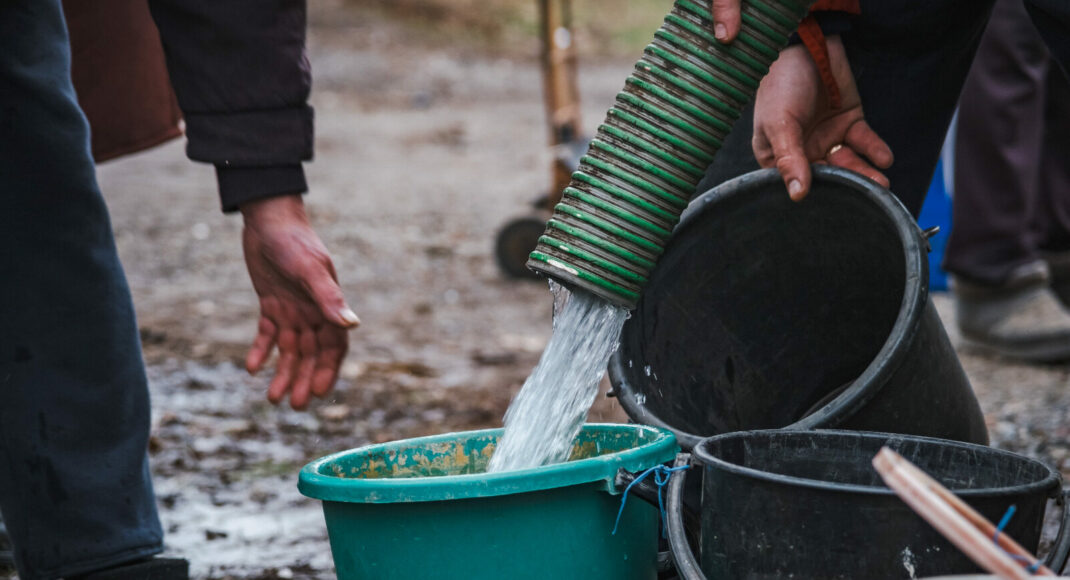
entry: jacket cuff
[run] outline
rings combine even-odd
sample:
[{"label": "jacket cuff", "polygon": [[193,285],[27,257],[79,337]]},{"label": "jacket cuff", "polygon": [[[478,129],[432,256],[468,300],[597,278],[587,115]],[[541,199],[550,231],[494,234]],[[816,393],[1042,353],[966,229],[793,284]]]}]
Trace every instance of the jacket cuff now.
[{"label": "jacket cuff", "polygon": [[187,154],[191,159],[221,165],[249,167],[275,166],[292,164],[311,159],[313,151],[313,109],[307,105],[289,108],[221,113],[203,113],[185,112],[186,133],[188,138]]},{"label": "jacket cuff", "polygon": [[223,212],[234,212],[244,203],[266,198],[297,193],[304,193],[308,190],[303,167],[299,164],[258,167],[236,167],[217,165],[216,171]]}]

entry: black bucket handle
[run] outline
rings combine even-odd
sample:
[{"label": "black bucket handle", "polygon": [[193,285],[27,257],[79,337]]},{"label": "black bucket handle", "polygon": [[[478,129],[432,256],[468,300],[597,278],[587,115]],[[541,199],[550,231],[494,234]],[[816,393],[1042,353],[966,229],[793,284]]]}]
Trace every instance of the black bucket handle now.
[{"label": "black bucket handle", "polygon": [[[680,580],[707,580],[696,559],[687,540],[683,519],[683,491],[687,470],[682,470],[670,479],[666,502],[667,535],[673,558]],[[679,453],[674,463],[674,467],[691,466],[691,455],[687,453]]]},{"label": "black bucket handle", "polygon": [[[682,470],[669,480],[666,504],[667,535],[673,558],[680,580],[707,580],[688,542],[684,526],[683,507],[683,491],[687,470]],[[1056,501],[1062,505],[1063,511],[1058,534],[1052,548],[1043,560],[1045,565],[1060,575],[1064,573],[1070,549],[1070,488],[1058,490]],[[691,455],[688,453],[679,453],[673,467],[691,466]]]},{"label": "black bucket handle", "polygon": [[1044,559],[1044,564],[1058,575],[1062,575],[1065,571],[1067,560],[1070,555],[1070,519],[1070,488],[1059,490],[1056,502],[1062,504],[1063,513],[1058,534],[1048,554]]}]

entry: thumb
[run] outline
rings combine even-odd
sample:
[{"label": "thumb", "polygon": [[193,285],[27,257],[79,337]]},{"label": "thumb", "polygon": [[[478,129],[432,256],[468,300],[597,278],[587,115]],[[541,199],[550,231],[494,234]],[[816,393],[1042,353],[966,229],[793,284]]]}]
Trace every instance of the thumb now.
[{"label": "thumb", "polygon": [[740,0],[713,0],[711,13],[714,25],[714,33],[717,40],[724,44],[730,43],[734,40],[740,29],[741,25],[741,17]]},{"label": "thumb", "polygon": [[327,268],[318,268],[306,278],[306,287],[316,305],[327,320],[333,324],[345,328],[354,328],[360,325],[360,320],[355,313],[347,304],[343,293],[339,285],[329,273]]}]

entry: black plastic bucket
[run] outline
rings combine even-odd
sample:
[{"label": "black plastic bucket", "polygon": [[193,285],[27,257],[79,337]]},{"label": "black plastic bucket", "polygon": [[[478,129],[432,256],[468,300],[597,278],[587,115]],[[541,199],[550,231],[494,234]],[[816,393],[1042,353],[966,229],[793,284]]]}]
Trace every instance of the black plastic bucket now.
[{"label": "black plastic bucket", "polygon": [[[1063,503],[1060,474],[1037,460],[983,446],[921,437],[864,432],[767,430],[721,435],[701,441],[690,456],[695,468],[673,475],[668,497],[669,534],[678,568],[683,580],[705,577],[723,579],[750,578],[846,578],[889,579],[978,572],[974,564],[884,485],[870,461],[885,444],[925,471],[989,519],[998,522],[1012,504],[1017,509],[1004,531],[1035,554],[1049,498]],[[687,478],[702,475],[701,573],[684,538],[680,508],[685,473]],[[1063,513],[1063,526],[1049,557],[1049,566],[1057,571],[1064,567],[1070,540]]]},{"label": "black plastic bucket", "polygon": [[841,428],[922,435],[986,444],[987,434],[980,408],[928,294],[927,238],[891,192],[850,171],[815,165],[812,193],[801,203],[791,202],[775,169],[754,172],[728,182],[693,200],[654,270],[635,311],[623,329],[620,347],[610,362],[609,375],[623,407],[634,421],[672,429],[685,450],[709,435],[766,428]]}]

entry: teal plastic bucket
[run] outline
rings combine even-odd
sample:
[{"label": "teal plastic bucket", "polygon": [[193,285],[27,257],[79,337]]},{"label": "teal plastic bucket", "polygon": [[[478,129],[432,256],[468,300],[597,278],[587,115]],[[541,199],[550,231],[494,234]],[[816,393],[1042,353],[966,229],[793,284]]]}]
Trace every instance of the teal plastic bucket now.
[{"label": "teal plastic bucket", "polygon": [[645,579],[655,578],[659,524],[657,509],[637,498],[626,502],[616,534],[611,534],[622,502],[613,480],[620,467],[635,473],[673,459],[679,449],[672,432],[647,426],[590,424],[581,429],[568,462],[537,468],[489,474],[484,472],[502,430],[484,430],[425,437],[363,447],[324,457],[306,465],[300,473],[299,490],[305,495],[322,501],[332,552],[339,580],[374,579],[524,579],[528,578]]}]

